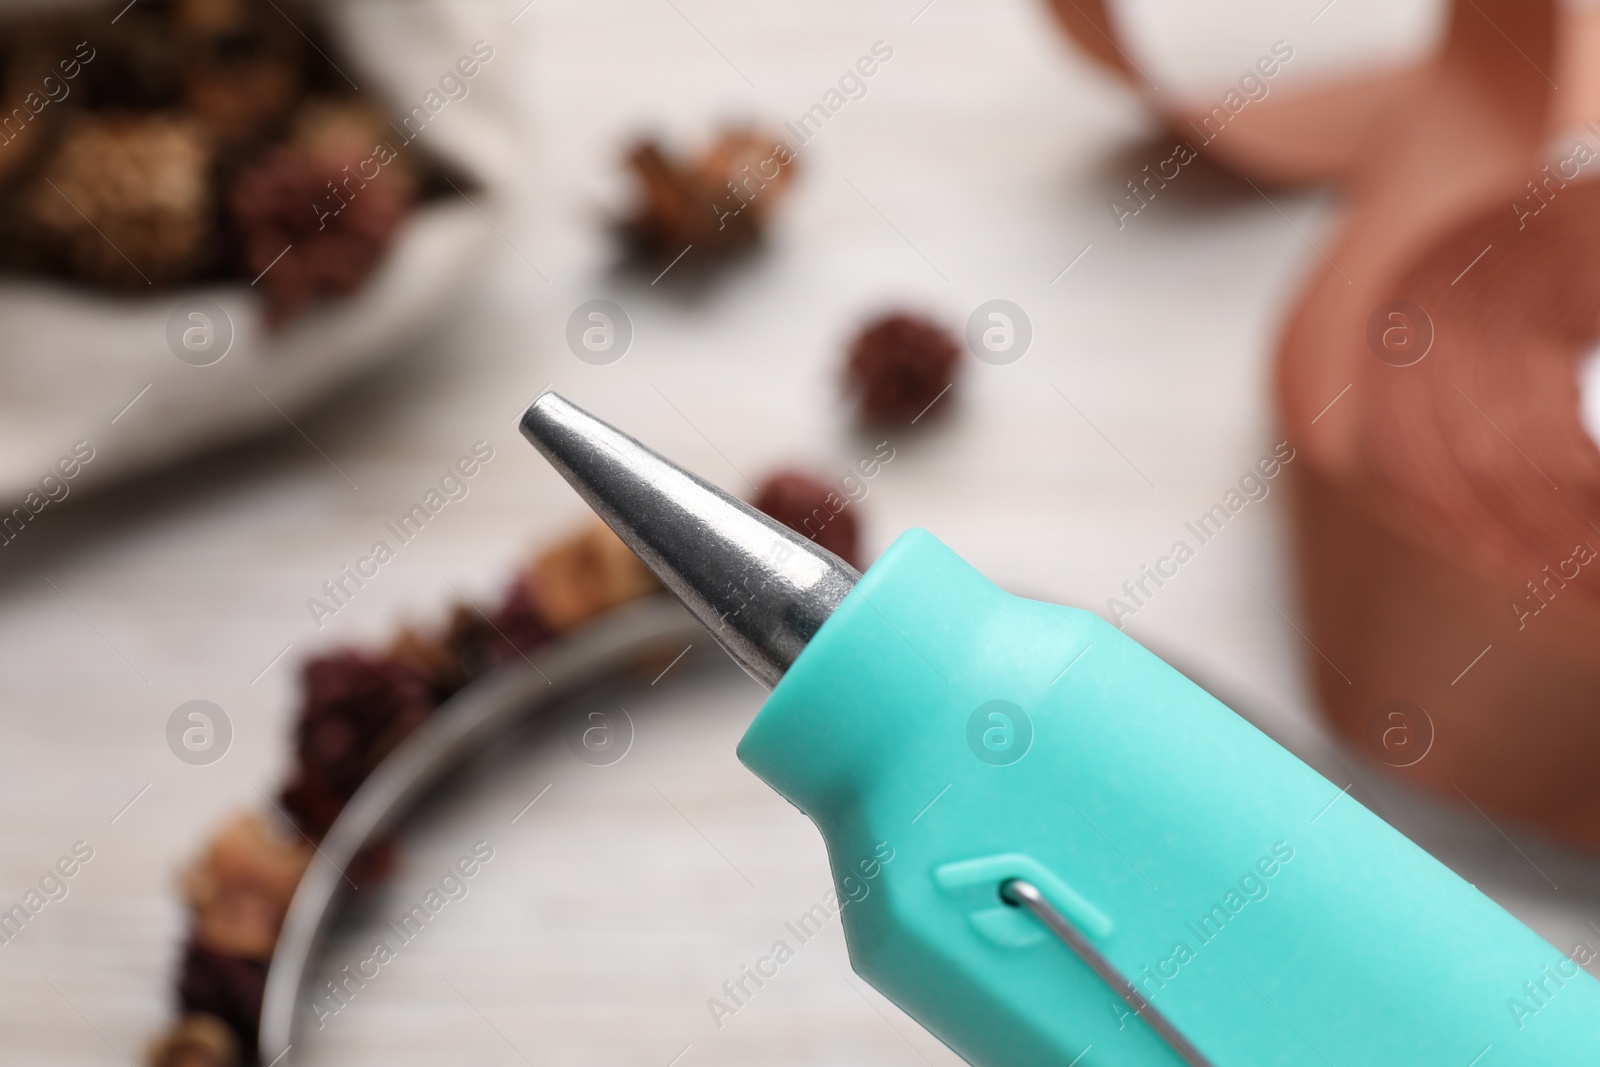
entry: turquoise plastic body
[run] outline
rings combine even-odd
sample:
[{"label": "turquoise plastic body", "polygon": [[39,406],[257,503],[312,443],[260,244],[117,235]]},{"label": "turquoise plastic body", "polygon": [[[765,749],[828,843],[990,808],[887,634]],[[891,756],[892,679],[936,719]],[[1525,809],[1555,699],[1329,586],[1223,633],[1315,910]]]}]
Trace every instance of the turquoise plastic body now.
[{"label": "turquoise plastic body", "polygon": [[850,594],[778,685],[741,742],[739,758],[813,820],[826,840],[853,968],[970,1063],[992,1067],[1181,1065],[1177,1055],[1032,915],[998,898],[1003,880],[1025,876],[1218,1067],[1450,1067],[1600,1063],[1600,982],[1323,777],[1122,633],[1088,612],[1016,598],[1000,590],[925,531],[901,537]]}]

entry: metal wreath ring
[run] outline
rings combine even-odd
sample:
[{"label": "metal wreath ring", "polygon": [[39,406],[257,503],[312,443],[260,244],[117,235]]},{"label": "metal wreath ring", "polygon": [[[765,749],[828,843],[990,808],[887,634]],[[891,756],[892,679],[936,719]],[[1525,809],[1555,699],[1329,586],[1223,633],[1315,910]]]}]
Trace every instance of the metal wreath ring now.
[{"label": "metal wreath ring", "polygon": [[332,917],[345,870],[358,853],[406,815],[431,787],[513,725],[542,713],[610,671],[697,638],[704,630],[670,595],[656,594],[608,612],[549,649],[539,665],[490,672],[452,696],[390,752],[357,789],[329,829],[294,892],[267,972],[257,1049],[262,1064],[276,1064],[291,1050],[295,1034],[295,1003],[320,940]]}]

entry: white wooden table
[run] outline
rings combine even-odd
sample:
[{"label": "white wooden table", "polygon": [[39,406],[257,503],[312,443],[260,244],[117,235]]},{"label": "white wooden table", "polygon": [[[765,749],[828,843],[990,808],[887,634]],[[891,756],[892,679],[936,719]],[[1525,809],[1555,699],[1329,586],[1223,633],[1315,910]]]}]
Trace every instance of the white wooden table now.
[{"label": "white wooden table", "polygon": [[[276,437],[47,514],[0,560],[0,820],[0,905],[10,905],[79,839],[95,856],[0,955],[0,1060],[11,1066],[113,1065],[134,1058],[165,1019],[184,919],[176,871],[231,809],[261,805],[285,773],[296,662],[341,641],[381,640],[403,619],[433,620],[460,592],[488,601],[517,558],[584,519],[581,503],[514,433],[513,417],[547,383],[735,492],[781,464],[837,475],[871,448],[837,401],[841,346],[863,317],[892,304],[923,308],[959,328],[977,303],[1000,296],[1024,307],[1035,329],[1031,351],[1010,367],[970,364],[957,396],[925,432],[895,437],[896,455],[860,506],[869,554],[909,525],[925,525],[1010,589],[1098,609],[1274,443],[1266,384],[1274,327],[1336,209],[1316,194],[1262,198],[1197,169],[1119,232],[1104,202],[1144,161],[1139,144],[1153,132],[1136,103],[1069,53],[1037,2],[832,2],[750,10],[722,0],[539,0],[513,22],[509,1],[499,76],[520,80],[536,159],[519,212],[493,219],[505,239],[490,281],[458,317],[382,373]],[[741,673],[698,652],[639,702],[635,749],[615,767],[584,766],[561,747],[509,744],[409,828],[404,871],[329,950],[333,970],[366,954],[372,928],[406,909],[474,840],[489,840],[496,854],[459,900],[287,1062],[314,1064],[945,1064],[956,1060],[849,972],[835,922],[719,1030],[705,1004],[827,891],[823,851],[811,826],[735,763],[732,746],[762,696]],[[802,174],[765,255],[697,301],[610,275],[602,218],[624,191],[616,159],[626,136],[650,125],[677,139],[703,135],[714,118],[797,118],[879,39],[895,54],[801,153]],[[1232,522],[1128,627],[1232,695],[1293,745],[1319,744],[1303,680],[1308,649],[1279,612],[1294,614],[1279,492]],[[1600,910],[1595,870],[1526,841],[1523,855],[1484,824],[1357,784],[1382,810],[1565,949]],[[466,499],[450,506],[319,632],[305,603],[480,438],[496,450]],[[622,304],[637,332],[626,358],[605,368],[579,363],[562,341],[568,312],[599,295]],[[217,701],[234,724],[231,751],[210,767],[179,763],[164,740],[168,714],[194,697]],[[1337,36],[1340,8],[1312,26],[1318,2],[1261,14],[1265,38]],[[1157,60],[1183,52],[1176,32],[1150,46]]]}]

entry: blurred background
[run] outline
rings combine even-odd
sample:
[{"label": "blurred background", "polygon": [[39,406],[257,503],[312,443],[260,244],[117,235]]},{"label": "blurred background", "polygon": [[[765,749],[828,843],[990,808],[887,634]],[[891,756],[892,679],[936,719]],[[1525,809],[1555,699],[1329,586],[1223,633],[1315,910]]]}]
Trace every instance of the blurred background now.
[{"label": "blurred background", "polygon": [[[1276,446],[1268,368],[1279,321],[1338,215],[1329,192],[1263,193],[1197,165],[1121,226],[1107,202],[1172,148],[1137,98],[1074,51],[1039,0],[878,0],[760,7],[705,0],[359,0],[316,4],[316,25],[285,39],[332,100],[398,121],[420,103],[430,116],[400,161],[412,170],[364,275],[273,289],[273,270],[311,276],[345,245],[264,263],[296,234],[269,216],[289,170],[215,194],[228,225],[210,259],[168,285],[74,258],[69,234],[0,279],[0,430],[7,491],[19,502],[82,440],[95,457],[0,550],[0,901],[9,907],[81,841],[93,856],[0,953],[0,1058],[14,1065],[135,1063],[175,1013],[171,992],[187,922],[178,873],[232,812],[264,808],[288,773],[299,664],[344,644],[381,646],[405,623],[435,623],[462,599],[488,607],[527,554],[583,526],[587,509],[514,430],[524,404],[548,385],[738,495],[784,468],[836,482],[886,439],[895,453],[853,508],[868,562],[908,526],[925,526],[1010,591],[1108,613],[1108,600]],[[317,966],[332,977],[480,840],[494,850],[469,890],[335,1017],[306,1025],[289,1063],[956,1063],[955,1057],[850,972],[835,921],[730,1019],[706,1004],[830,889],[822,845],[807,821],[736,764],[732,749],[763,693],[705,641],[660,684],[626,692],[638,735],[626,760],[597,768],[534,736],[508,739],[406,824],[395,874],[342,923]],[[1126,621],[1127,630],[1321,767],[1344,766],[1313,712],[1277,484]],[[758,251],[701,280],[620,268],[614,225],[639,197],[624,158],[641,135],[692,155],[731,123],[783,132],[867,55],[880,59],[866,86],[805,143]],[[1441,31],[1440,4],[1344,0],[1205,5],[1129,0],[1118,11],[1149,77],[1189,96],[1222,91],[1280,39],[1294,44],[1282,84],[1426,52]],[[924,424],[883,432],[861,425],[840,387],[846,349],[863,324],[889,310],[916,312],[961,337],[978,306],[999,298],[1021,309],[1032,338],[1022,357],[996,365],[963,354],[958,380]],[[1584,934],[1599,883],[1586,862],[1369,778],[1355,766],[1351,790],[1558,945]],[[480,441],[492,454],[467,487],[331,616],[307,606]],[[224,757],[200,766],[175,758],[167,722],[187,700],[213,701],[232,728]],[[568,341],[573,313],[594,299],[616,304],[632,336],[620,359],[587,362]],[[81,17],[134,19],[160,6],[138,0]],[[232,337],[219,358],[211,338],[183,347],[191,327]],[[104,47],[71,88],[88,97]],[[348,201],[353,215],[382,192],[377,180]],[[301,147],[338,140],[311,121]],[[33,194],[10,184],[8,216]],[[440,87],[466,56],[476,73]],[[222,49],[218,71],[246,61]]]}]

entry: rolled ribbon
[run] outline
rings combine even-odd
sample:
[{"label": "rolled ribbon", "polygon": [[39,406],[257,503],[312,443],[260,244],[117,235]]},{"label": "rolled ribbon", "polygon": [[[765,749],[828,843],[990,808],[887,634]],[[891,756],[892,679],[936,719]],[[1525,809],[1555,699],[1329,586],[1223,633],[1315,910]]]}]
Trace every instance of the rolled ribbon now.
[{"label": "rolled ribbon", "polygon": [[[1302,458],[1291,467],[1294,531],[1310,661],[1322,709],[1344,740],[1404,778],[1461,806],[1512,819],[1570,843],[1600,852],[1600,778],[1590,765],[1600,746],[1600,452],[1580,422],[1578,364],[1600,337],[1600,38],[1600,10],[1546,0],[1463,0],[1455,5],[1439,52],[1408,68],[1294,94],[1286,91],[1253,105],[1202,151],[1225,167],[1265,181],[1340,180],[1349,201],[1344,225],[1288,314],[1277,357],[1277,416]],[[1095,57],[1141,83],[1102,1],[1052,0],[1063,24]],[[1155,105],[1170,126],[1185,129],[1195,110],[1161,100]]]}]

